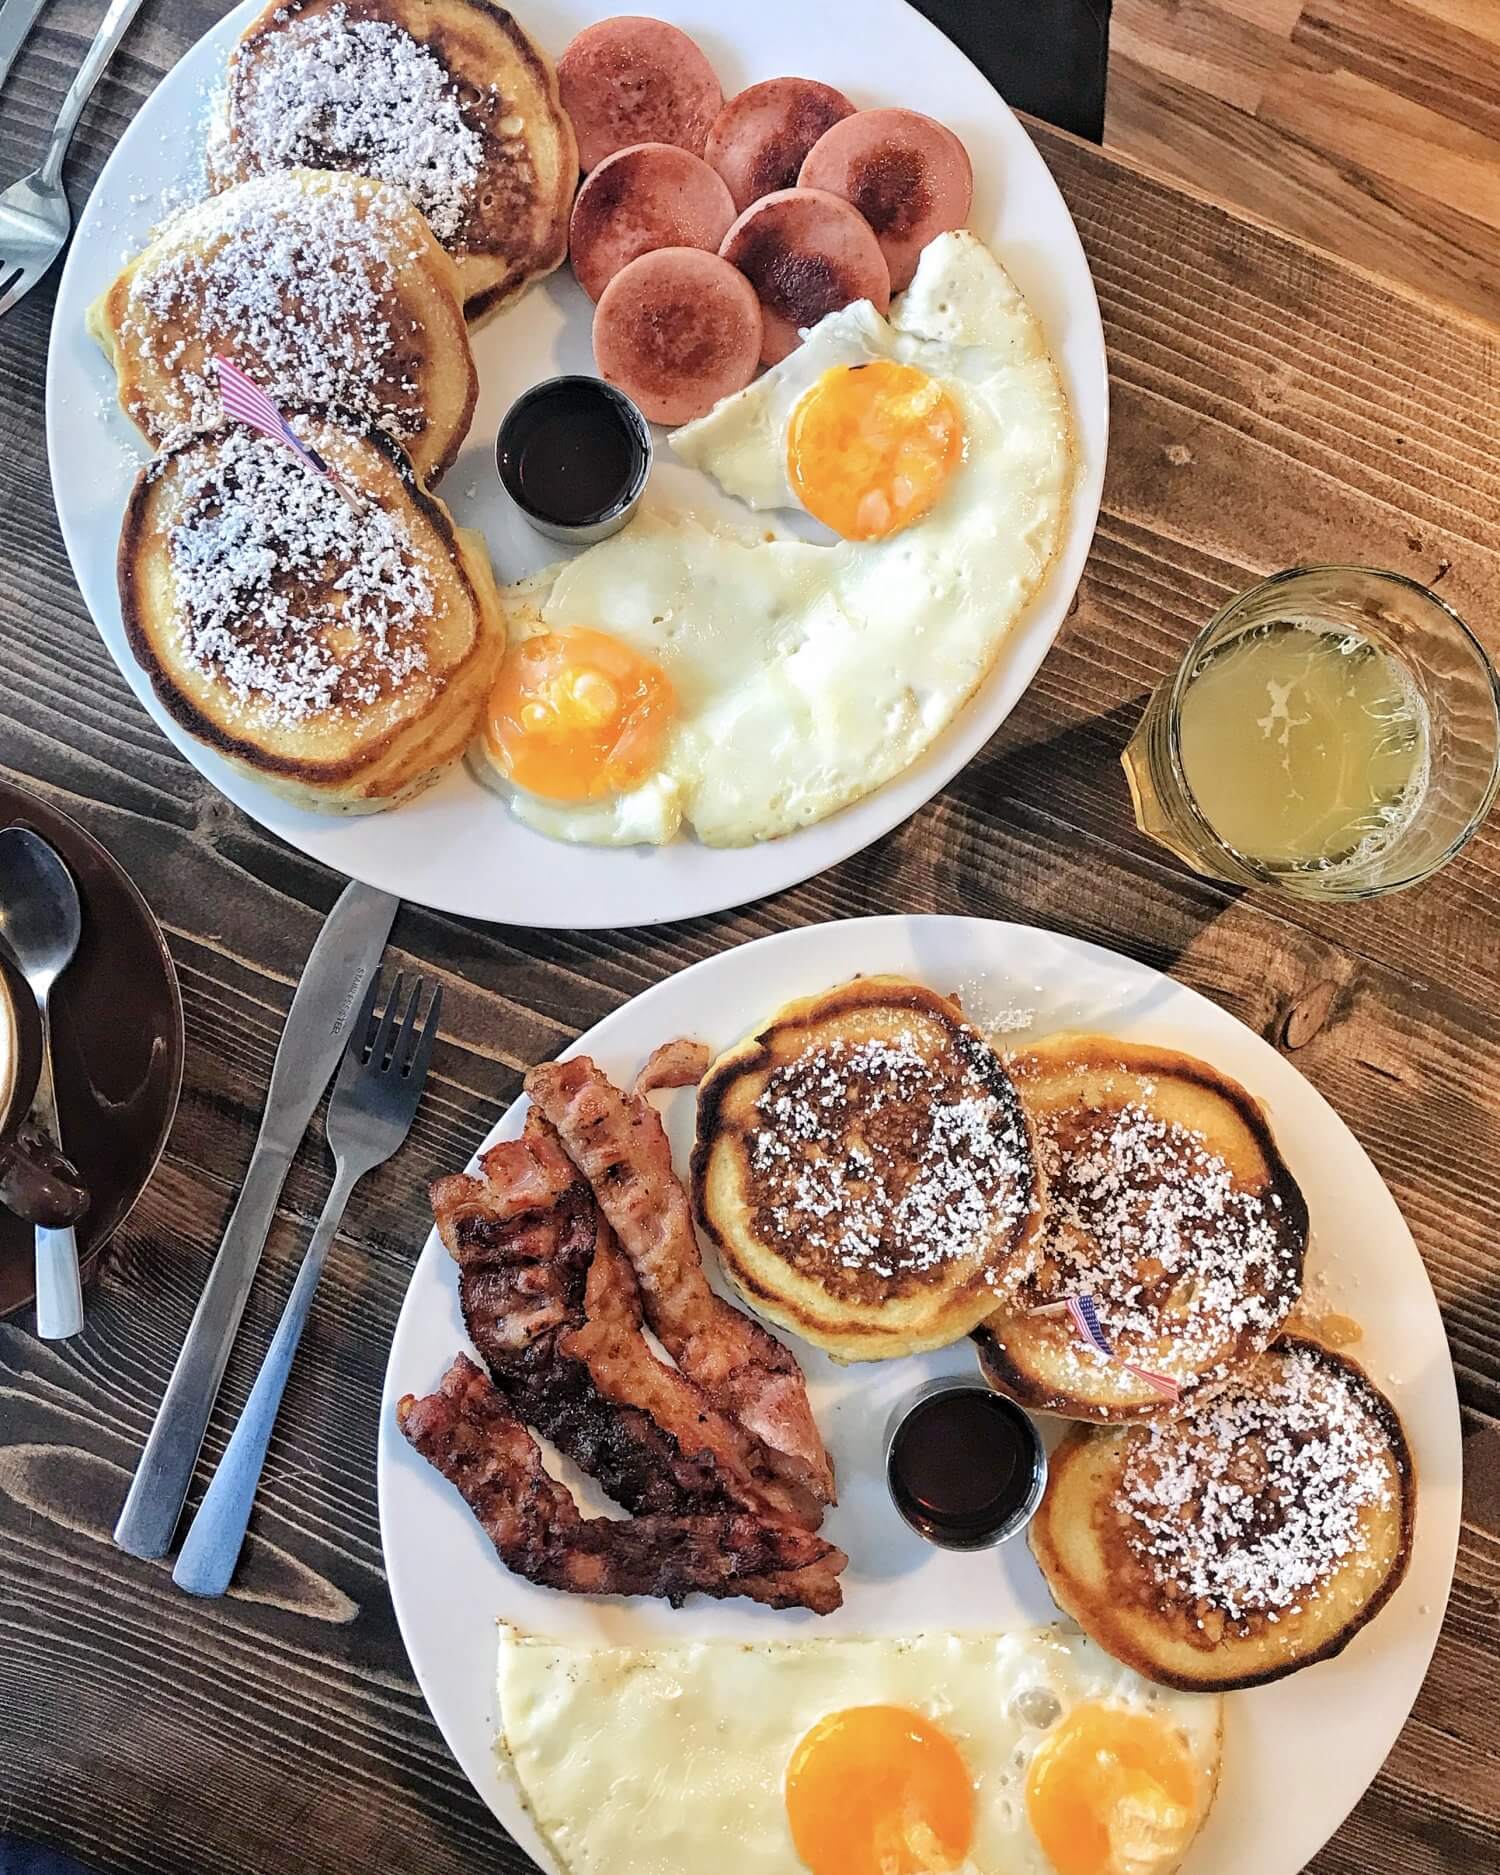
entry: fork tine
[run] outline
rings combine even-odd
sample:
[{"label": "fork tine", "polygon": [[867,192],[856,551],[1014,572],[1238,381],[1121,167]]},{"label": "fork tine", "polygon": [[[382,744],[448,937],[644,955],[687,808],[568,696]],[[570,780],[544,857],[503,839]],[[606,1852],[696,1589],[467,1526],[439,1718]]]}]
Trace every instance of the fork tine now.
[{"label": "fork tine", "polygon": [[349,1052],[364,1055],[372,1038],[372,1020],[380,989],[383,973],[382,969],[377,966],[362,997],[358,1014],[350,1031]]},{"label": "fork tine", "polygon": [[405,978],[404,972],[398,972],[395,978],[370,1045],[368,1058],[371,1066],[378,1070],[384,1066],[388,1053],[395,1014],[402,997]]},{"label": "fork tine", "polygon": [[23,269],[15,275],[13,280],[8,276],[0,285],[4,289],[0,296],[0,316],[21,300],[36,282],[37,277],[28,277]]},{"label": "fork tine", "polygon": [[413,1045],[413,1036],[418,1008],[426,987],[424,979],[419,976],[415,980],[400,1028],[391,1050],[390,1070],[405,1074],[410,1067]]},{"label": "fork tine", "polygon": [[419,1093],[427,1075],[438,1032],[443,1000],[443,987],[439,984],[435,989],[427,1010],[422,1030],[418,1039],[411,1063],[405,1074],[415,1083],[415,1090]]},{"label": "fork tine", "polygon": [[363,995],[358,1012],[349,1030],[349,1037],[338,1073],[337,1088],[343,1088],[358,1076],[367,1057],[371,1023],[380,988],[382,972],[376,969]]},{"label": "fork tine", "polygon": [[[368,1059],[373,1048],[379,1023],[380,993],[385,977],[385,969],[378,965],[362,1003],[358,1024],[355,1032],[359,1037],[358,1052],[361,1060]],[[351,1053],[354,1046],[351,1038]]]}]

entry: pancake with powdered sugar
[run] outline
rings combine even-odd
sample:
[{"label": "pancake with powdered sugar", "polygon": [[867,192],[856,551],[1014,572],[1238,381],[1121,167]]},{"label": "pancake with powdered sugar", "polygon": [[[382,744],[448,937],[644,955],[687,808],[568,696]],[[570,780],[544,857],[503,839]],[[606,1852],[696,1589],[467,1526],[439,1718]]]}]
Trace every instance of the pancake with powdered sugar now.
[{"label": "pancake with powdered sugar", "polygon": [[[1008,1063],[1034,1127],[1047,1198],[1042,1226],[1006,1271],[999,1307],[980,1331],[982,1361],[992,1384],[1025,1406],[1073,1418],[1124,1421],[1172,1415],[1224,1386],[1280,1332],[1300,1293],[1308,1229],[1307,1207],[1260,1106],[1244,1088],[1208,1064],[1174,1051],[1100,1036],[1064,1035],[1045,1040]],[[1071,1297],[1089,1297],[1110,1354],[1099,1352],[1077,1332],[1067,1309]]]},{"label": "pancake with powdered sugar", "polygon": [[1355,1363],[1311,1341],[1286,1335],[1248,1365],[1231,1386],[1183,1417],[1128,1427],[1073,1427],[1052,1456],[1049,1484],[1029,1537],[1054,1599],[1101,1647],[1146,1676],[1172,1687],[1217,1692],[1263,1684],[1335,1655],[1377,1614],[1400,1584],[1410,1556],[1416,1504],[1414,1465],[1396,1411]]},{"label": "pancake with powdered sugar", "polygon": [[992,1310],[1007,1270],[1036,1224],[1038,1183],[1030,1129],[1000,1057],[944,996],[904,979],[869,976],[787,1006],[712,1066],[700,1089],[692,1181],[696,1214],[732,1282],[754,1308],[842,1360],[881,1359],[943,1346],[965,1334]]},{"label": "pancake with powdered sugar", "polygon": [[407,192],[457,265],[465,312],[472,321],[511,301],[564,259],[578,163],[572,127],[560,104],[552,64],[504,8],[477,0],[275,0],[247,30],[231,60],[221,149],[213,168],[226,182],[300,166],[366,174]]}]

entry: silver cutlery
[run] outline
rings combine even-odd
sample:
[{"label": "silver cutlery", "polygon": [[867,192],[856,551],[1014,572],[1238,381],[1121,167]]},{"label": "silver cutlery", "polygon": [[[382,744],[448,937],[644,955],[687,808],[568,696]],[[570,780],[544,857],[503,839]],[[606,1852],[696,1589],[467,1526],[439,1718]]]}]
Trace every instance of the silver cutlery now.
[{"label": "silver cutlery", "polygon": [[34,24],[47,0],[6,0],[0,11],[0,88],[4,85],[12,67]]},{"label": "silver cutlery", "polygon": [[375,973],[400,901],[357,882],[347,887],[325,923],[306,964],[278,1048],[259,1136],[245,1179],[115,1527],[114,1540],[124,1551],[148,1559],[164,1556],[170,1548],[218,1390],[289,1166],[350,1036],[350,1025]]},{"label": "silver cutlery", "polygon": [[223,1595],[229,1585],[245,1536],[268,1446],[292,1363],[332,1241],[357,1182],[395,1153],[409,1133],[425,1084],[441,1012],[442,988],[433,991],[419,1027],[418,1013],[427,985],[418,977],[402,1014],[403,978],[398,974],[382,1013],[377,1014],[379,978],[371,986],[343,1060],[329,1108],[326,1133],[336,1167],[332,1186],[276,1331],[244,1409],[186,1537],[173,1574],[174,1583],[191,1594],[207,1597]]},{"label": "silver cutlery", "polygon": [[83,109],[141,5],[141,0],[112,0],[82,64],[64,98],[39,169],[0,193],[0,316],[10,309],[43,278],[66,244],[71,228],[71,214],[62,179],[63,163]]},{"label": "silver cutlery", "polygon": [[[64,861],[47,841],[28,828],[12,827],[0,831],[0,875],[6,882],[6,897],[0,905],[0,933],[35,998],[41,1019],[42,1063],[30,1120],[60,1152],[63,1146],[56,1099],[51,1032],[50,997],[54,985],[75,956],[82,932],[82,913],[76,885]],[[35,1228],[37,1334],[43,1339],[63,1339],[78,1334],[83,1326],[82,1292],[75,1231],[72,1226],[57,1229]]]}]

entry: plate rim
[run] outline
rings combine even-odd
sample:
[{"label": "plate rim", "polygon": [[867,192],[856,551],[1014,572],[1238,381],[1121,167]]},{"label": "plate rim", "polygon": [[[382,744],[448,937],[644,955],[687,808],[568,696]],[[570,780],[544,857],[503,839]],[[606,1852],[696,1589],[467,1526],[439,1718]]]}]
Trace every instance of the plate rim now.
[{"label": "plate rim", "polygon": [[[402,894],[431,911],[535,929],[614,929],[646,926],[733,911],[799,885],[852,858],[902,825],[941,794],[981,753],[1030,688],[1075,605],[1101,511],[1110,422],[1108,355],[1097,292],[1087,254],[1062,191],[1021,118],[960,48],[905,0],[874,0],[900,9],[904,26],[971,73],[1001,121],[1003,137],[1025,144],[1029,188],[1047,201],[1049,265],[1056,274],[1076,270],[1082,289],[1066,301],[1067,319],[1082,322],[1089,357],[1068,369],[1078,467],[1067,531],[1041,588],[1024,609],[978,688],[917,760],[874,791],[812,826],[742,849],[714,849],[682,837],[663,848],[601,849],[635,856],[680,850],[709,856],[705,862],[685,861],[687,878],[637,885],[622,868],[598,900],[601,908],[516,916],[508,905],[521,895],[491,887],[482,904],[456,885],[450,868],[440,884],[420,881]],[[92,622],[141,706],[183,759],[260,828],[305,855],[382,890],[402,890],[379,862],[379,843],[346,832],[351,816],[300,814],[262,785],[229,771],[171,720],[113,628],[107,629],[84,588],[98,530],[118,520],[75,514],[64,467],[70,440],[107,426],[109,415],[80,417],[64,407],[62,384],[72,329],[85,309],[76,283],[97,243],[107,240],[109,203],[151,133],[144,125],[164,87],[190,85],[181,67],[210,48],[225,53],[263,0],[243,0],[181,54],[119,138],[80,214],[61,276],[50,329],[45,386],[45,431],[54,502],[70,566]],[[724,853],[756,856],[714,885]],[[1064,340],[1048,323],[1053,357],[1064,359]],[[1043,598],[1055,616],[1044,636],[1038,633]],[[511,818],[507,828],[543,840]],[[109,386],[101,381],[100,406],[110,405]],[[854,833],[830,833],[852,822]],[[986,710],[983,690],[996,691]]]},{"label": "plate rim", "polygon": [[[857,933],[874,929],[884,933],[937,928],[1003,933],[1000,943],[1039,936],[1064,944],[1072,954],[1130,977],[1153,992],[1163,986],[1210,1011],[1209,1021],[1228,1021],[1277,1059],[1306,1088],[1332,1126],[1348,1137],[1394,1212],[1431,1301],[1443,1339],[1445,1387],[1443,1391],[1444,1442],[1453,1467],[1451,1517],[1434,1530],[1429,1509],[1423,1544],[1439,1568],[1443,1588],[1421,1616],[1431,1623],[1411,1701],[1396,1717],[1389,1741],[1359,1793],[1295,1865],[1298,1869],[1333,1838],[1366,1794],[1411,1716],[1430,1669],[1452,1591],[1461,1526],[1462,1426],[1451,1348],[1425,1261],[1396,1199],[1357,1135],[1316,1085],[1268,1039],[1210,996],[1127,953],[1053,927],[960,914],[886,913],[851,919],[826,920],[769,933],[715,951],[667,975],[618,1005],[557,1053],[560,1061],[598,1047],[598,1031],[655,1000],[668,1000],[683,978],[726,966],[726,960],[819,942],[821,933],[835,929],[847,933],[851,955],[857,951]],[[407,1638],[406,1584],[391,1567],[392,1465],[410,1454],[394,1428],[395,1366],[420,1272],[426,1256],[445,1257],[435,1226],[422,1241],[394,1328],[381,1393],[376,1465],[377,1503],[383,1567],[399,1631],[415,1679],[447,1749],[509,1837],[544,1868],[559,1867],[536,1826],[520,1786],[507,1772],[497,1739],[489,1743],[495,1770],[491,1790],[478,1787],[448,1727],[456,1715],[439,1712]],[[504,1107],[475,1149],[472,1161],[505,1133],[525,1102],[524,1091]],[[501,1813],[502,1791],[512,1797],[512,1814]],[[1257,1696],[1254,1691],[1237,1696],[1242,1703]]]}]

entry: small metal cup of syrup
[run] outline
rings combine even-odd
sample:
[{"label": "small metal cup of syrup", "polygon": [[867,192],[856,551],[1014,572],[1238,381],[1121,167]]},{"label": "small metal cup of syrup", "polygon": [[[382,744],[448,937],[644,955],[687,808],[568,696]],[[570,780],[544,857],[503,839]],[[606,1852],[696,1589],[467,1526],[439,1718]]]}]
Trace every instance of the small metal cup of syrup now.
[{"label": "small metal cup of syrup", "polygon": [[604,539],[623,528],[635,510],[649,476],[653,446],[649,427],[642,413],[628,397],[600,379],[581,374],[560,376],[538,383],[516,400],[504,418],[497,439],[497,463],[503,486],[532,526],[549,538],[580,545]]},{"label": "small metal cup of syrup", "polygon": [[929,1381],[906,1396],[891,1413],[885,1437],[885,1464],[888,1487],[897,1510],[912,1529],[936,1546],[957,1550],[984,1549],[1002,1543],[1026,1527],[1041,1500],[1047,1479],[1047,1452],[1035,1424],[1021,1408],[980,1381],[950,1376]]}]

